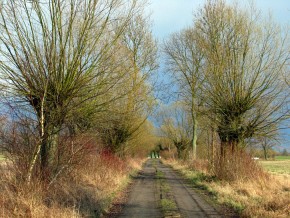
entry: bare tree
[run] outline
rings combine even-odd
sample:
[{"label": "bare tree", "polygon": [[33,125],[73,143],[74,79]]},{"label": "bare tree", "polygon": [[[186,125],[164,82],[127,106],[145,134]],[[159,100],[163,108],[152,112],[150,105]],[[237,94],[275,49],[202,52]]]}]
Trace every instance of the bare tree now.
[{"label": "bare tree", "polygon": [[125,2],[118,0],[86,0],[82,1],[66,0],[55,1],[51,0],[43,1],[9,1],[1,2],[0,21],[0,27],[1,79],[7,88],[6,92],[10,94],[14,100],[28,104],[33,108],[39,127],[40,140],[34,150],[30,163],[30,168],[27,178],[30,182],[32,171],[40,156],[42,173],[46,171],[54,158],[57,134],[68,117],[85,102],[98,96],[102,96],[117,83],[119,75],[108,72],[104,62],[109,59],[113,46],[124,30],[133,13],[136,4],[134,0]]},{"label": "bare tree", "polygon": [[119,93],[124,93],[124,96],[118,100],[113,102],[109,107],[109,116],[105,114],[104,118],[109,120],[109,122],[102,122],[105,124],[99,128],[103,134],[103,137],[109,146],[115,151],[123,152],[129,148],[126,143],[134,137],[135,137],[152,112],[155,105],[155,100],[153,91],[154,85],[150,83],[151,80],[158,67],[157,60],[157,44],[152,34],[150,17],[144,14],[144,5],[143,4],[138,13],[134,14],[125,29],[119,40],[126,58],[123,63],[126,76],[123,82],[119,84],[115,91]]},{"label": "bare tree", "polygon": [[201,50],[198,43],[194,28],[190,27],[181,31],[181,32],[172,34],[170,38],[164,44],[164,52],[166,56],[166,64],[169,71],[173,76],[175,80],[179,86],[180,91],[180,95],[182,99],[186,104],[190,114],[193,122],[192,127],[192,156],[194,160],[196,157],[196,148],[197,134],[198,122],[199,108],[202,104],[203,100],[202,93],[202,85],[204,78],[204,74],[202,73],[203,67],[203,57],[204,55]]},{"label": "bare tree", "polygon": [[158,115],[159,120],[161,125],[160,130],[161,134],[171,140],[177,150],[178,158],[186,159],[191,141],[192,137],[192,123],[191,118],[185,110],[184,106],[181,102],[177,102],[172,105],[166,108],[161,109],[160,113]]},{"label": "bare tree", "polygon": [[265,161],[266,160],[267,160],[269,156],[269,151],[274,148],[277,144],[277,142],[275,142],[275,141],[268,138],[262,138],[260,141],[260,145],[263,151]]},{"label": "bare tree", "polygon": [[245,146],[245,140],[252,138],[262,133],[265,135],[270,134],[278,128],[280,123],[287,118],[286,100],[288,96],[284,91],[285,85],[281,77],[285,71],[289,57],[289,49],[287,33],[282,33],[280,28],[276,26],[270,21],[263,23],[256,12],[252,9],[249,13],[235,5],[231,6],[226,5],[224,1],[210,1],[195,15],[195,22],[194,26],[199,45],[204,55],[205,72],[205,82],[203,84],[206,100],[205,105],[208,109],[208,115],[212,120],[219,135],[221,142],[221,153],[223,157],[225,150],[228,146],[232,152],[239,147]]}]

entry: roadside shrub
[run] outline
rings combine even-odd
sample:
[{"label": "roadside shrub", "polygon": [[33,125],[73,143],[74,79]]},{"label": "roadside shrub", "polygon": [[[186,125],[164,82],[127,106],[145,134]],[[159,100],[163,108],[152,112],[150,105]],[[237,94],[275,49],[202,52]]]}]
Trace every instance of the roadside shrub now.
[{"label": "roadside shrub", "polygon": [[266,179],[268,178],[268,174],[264,172],[262,168],[258,164],[255,160],[253,160],[251,156],[242,150],[235,151],[233,154],[229,149],[226,153],[225,157],[220,157],[215,160],[212,167],[212,172],[218,179],[228,181],[234,181],[238,180],[242,181],[260,179]]},{"label": "roadside shrub", "polygon": [[24,180],[18,179],[18,168],[10,162],[5,163],[1,161],[0,166],[1,179],[0,180],[0,190],[2,197],[0,200],[0,217],[6,218],[15,217],[33,217],[37,218],[46,217],[65,217],[98,217],[105,213],[108,209],[118,191],[126,186],[129,181],[128,176],[132,170],[140,170],[143,161],[139,159],[122,159],[108,151],[105,150],[97,152],[88,152],[88,154],[83,156],[83,160],[74,162],[73,167],[61,174],[50,184],[43,181],[35,179],[28,185]]},{"label": "roadside shrub", "polygon": [[189,168],[189,169],[199,171],[205,173],[207,173],[209,170],[209,161],[204,159],[196,159],[198,160],[189,161],[187,164]]}]

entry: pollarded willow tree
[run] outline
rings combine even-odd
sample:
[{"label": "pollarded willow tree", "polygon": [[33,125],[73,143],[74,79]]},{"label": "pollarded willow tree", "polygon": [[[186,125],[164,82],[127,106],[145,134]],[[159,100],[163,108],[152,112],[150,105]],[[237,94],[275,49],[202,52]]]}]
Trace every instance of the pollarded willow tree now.
[{"label": "pollarded willow tree", "polygon": [[162,107],[159,113],[158,117],[160,124],[160,133],[162,137],[167,137],[176,148],[178,154],[178,158],[183,159],[187,159],[188,156],[189,146],[191,144],[192,136],[192,122],[191,117],[186,111],[186,105],[182,102],[177,102],[167,107]]},{"label": "pollarded willow tree", "polygon": [[244,148],[246,140],[263,134],[265,136],[272,134],[273,130],[279,128],[279,124],[287,118],[286,101],[288,96],[285,90],[285,85],[282,78],[286,68],[289,57],[289,41],[286,33],[281,31],[281,29],[270,21],[266,22],[262,20],[254,10],[246,11],[236,6],[232,6],[226,5],[224,1],[210,1],[195,15],[195,22],[194,26],[198,40],[198,44],[204,55],[205,70],[204,68],[205,81],[203,85],[205,92],[205,103],[210,113],[207,113],[212,120],[221,141],[221,155],[225,157],[225,151],[228,147],[233,153],[238,148]]},{"label": "pollarded willow tree", "polygon": [[103,138],[113,151],[118,151],[123,154],[131,146],[126,146],[125,144],[139,134],[143,124],[145,124],[155,105],[154,92],[153,94],[154,85],[151,81],[158,67],[157,58],[157,44],[151,32],[150,17],[145,15],[143,8],[138,11],[138,13],[134,14],[125,29],[119,40],[120,45],[126,54],[126,60],[123,61],[123,70],[126,74],[124,81],[117,87],[116,92],[123,93],[124,96],[110,105],[110,116],[104,116],[108,118],[109,122],[104,123],[100,130],[103,134]]},{"label": "pollarded willow tree", "polygon": [[[288,95],[286,91],[283,76],[285,74],[289,58],[289,42],[287,32],[282,32],[282,29],[270,20],[266,22],[252,9],[247,11],[235,5],[231,6],[226,4],[223,0],[208,1],[195,15],[193,25],[189,28],[183,30],[179,33],[173,34],[165,44],[164,50],[166,55],[169,68],[180,87],[185,100],[190,107],[193,120],[196,120],[201,105],[202,111],[211,121],[213,127],[218,134],[221,142],[220,154],[224,157],[227,148],[233,152],[238,148],[242,148],[246,145],[246,141],[255,137],[271,135],[273,131],[278,132],[279,125],[287,118],[287,102]],[[193,134],[194,139],[197,134]]]},{"label": "pollarded willow tree", "polygon": [[[17,102],[22,101],[31,107],[39,126],[39,140],[34,151],[27,174],[27,180],[30,181],[35,166],[39,163],[43,178],[49,176],[49,168],[54,159],[57,135],[68,117],[81,108],[84,103],[96,98],[100,99],[121,80],[122,76],[117,72],[111,72],[105,63],[109,60],[117,41],[124,31],[134,12],[136,1],[108,0],[79,0],[15,1],[10,0],[1,2],[0,17],[0,55],[1,81],[6,87],[6,93],[12,96]],[[94,102],[96,107],[104,104],[106,102]],[[106,101],[113,101],[105,97]]]}]

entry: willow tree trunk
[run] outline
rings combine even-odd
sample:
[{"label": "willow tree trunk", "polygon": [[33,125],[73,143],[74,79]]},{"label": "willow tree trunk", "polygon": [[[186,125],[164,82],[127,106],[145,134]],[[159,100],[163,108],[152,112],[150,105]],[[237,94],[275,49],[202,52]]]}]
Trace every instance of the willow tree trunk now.
[{"label": "willow tree trunk", "polygon": [[42,141],[44,137],[45,133],[44,134],[45,130],[44,124],[45,122],[44,109],[44,100],[46,97],[46,93],[45,91],[44,96],[41,101],[40,110],[40,116],[39,120],[40,128],[40,143],[37,144],[35,153],[34,154],[30,163],[29,169],[27,175],[27,179],[28,185],[31,181],[31,180],[34,168],[36,164],[37,160],[39,156],[42,152],[42,146],[43,142]]},{"label": "willow tree trunk", "polygon": [[42,140],[40,156],[40,164],[41,176],[42,180],[46,180],[49,179],[49,178],[55,169],[56,166],[54,166],[56,161],[57,143],[58,136],[56,127],[54,127],[50,130],[45,129],[46,132]]},{"label": "willow tree trunk", "polygon": [[196,159],[197,147],[197,127],[198,125],[196,117],[192,111],[192,117],[193,125],[192,123],[193,130],[192,128],[193,133],[192,140],[192,159],[196,160],[194,159]]},{"label": "willow tree trunk", "polygon": [[267,160],[268,155],[267,148],[263,146],[264,159]]}]

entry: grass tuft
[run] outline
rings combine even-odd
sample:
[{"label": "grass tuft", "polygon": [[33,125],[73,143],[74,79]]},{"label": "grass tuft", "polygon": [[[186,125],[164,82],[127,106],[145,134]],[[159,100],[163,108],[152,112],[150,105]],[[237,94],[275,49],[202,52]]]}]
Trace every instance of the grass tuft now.
[{"label": "grass tuft", "polygon": [[177,209],[176,204],[173,200],[169,199],[161,199],[160,203],[161,205],[162,210],[166,211],[171,210],[175,210]]}]

